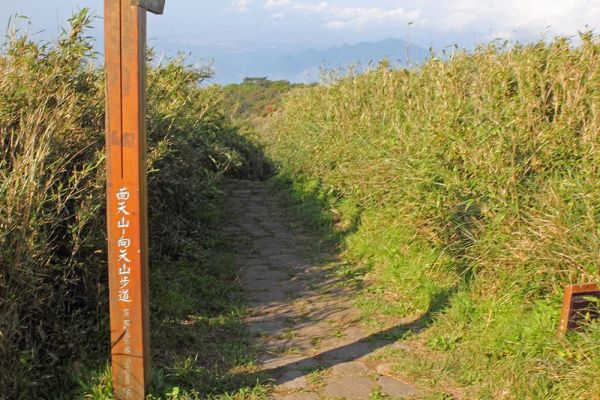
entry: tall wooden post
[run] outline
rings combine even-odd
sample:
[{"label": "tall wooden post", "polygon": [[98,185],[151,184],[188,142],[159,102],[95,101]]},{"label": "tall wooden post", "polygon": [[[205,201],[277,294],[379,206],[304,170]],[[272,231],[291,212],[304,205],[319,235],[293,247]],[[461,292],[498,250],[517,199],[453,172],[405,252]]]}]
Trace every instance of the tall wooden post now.
[{"label": "tall wooden post", "polygon": [[165,0],[105,0],[105,45],[107,92],[106,128],[107,160],[107,212],[112,371],[115,398],[141,400],[145,398],[145,389],[149,381],[150,363],[148,260],[146,155],[145,53],[146,49],[146,10],[162,12]]}]

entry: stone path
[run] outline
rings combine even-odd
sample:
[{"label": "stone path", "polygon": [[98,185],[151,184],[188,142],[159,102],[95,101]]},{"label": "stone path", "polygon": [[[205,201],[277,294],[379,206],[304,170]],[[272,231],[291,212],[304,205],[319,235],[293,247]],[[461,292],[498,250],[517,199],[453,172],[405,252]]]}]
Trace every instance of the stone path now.
[{"label": "stone path", "polygon": [[285,208],[271,192],[264,182],[232,181],[226,184],[228,223],[225,229],[234,241],[243,285],[247,293],[250,315],[247,322],[250,330],[265,350],[260,358],[262,370],[273,380],[275,388],[271,398],[284,400],[343,399],[356,400],[369,399],[372,394],[382,394],[394,399],[408,398],[417,394],[416,388],[394,377],[389,365],[369,361],[367,357],[378,347],[378,343],[359,325],[360,314],[353,306],[351,295],[354,288],[335,274],[339,261],[328,261],[325,254],[310,255],[310,239],[293,230]]}]

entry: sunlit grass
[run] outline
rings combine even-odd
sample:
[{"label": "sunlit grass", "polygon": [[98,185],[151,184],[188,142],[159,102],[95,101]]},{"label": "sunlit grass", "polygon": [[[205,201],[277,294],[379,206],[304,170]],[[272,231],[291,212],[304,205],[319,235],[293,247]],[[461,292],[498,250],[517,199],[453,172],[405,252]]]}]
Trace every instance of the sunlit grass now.
[{"label": "sunlit grass", "polygon": [[598,282],[600,205],[599,145],[600,117],[600,46],[598,36],[583,33],[581,47],[572,47],[566,39],[522,45],[484,46],[471,53],[457,52],[448,60],[433,58],[419,69],[391,71],[385,63],[368,73],[339,79],[330,84],[296,90],[285,98],[283,107],[265,126],[264,140],[272,158],[280,166],[279,183],[291,191],[301,213],[330,240],[338,243],[366,287],[356,301],[363,311],[366,322],[376,330],[417,320],[417,332],[398,339],[409,342],[417,351],[388,355],[416,383],[435,388],[433,398],[457,397],[496,399],[513,398],[558,399],[595,398],[599,390],[600,358],[597,324],[562,341],[556,338],[563,286],[572,283]]}]

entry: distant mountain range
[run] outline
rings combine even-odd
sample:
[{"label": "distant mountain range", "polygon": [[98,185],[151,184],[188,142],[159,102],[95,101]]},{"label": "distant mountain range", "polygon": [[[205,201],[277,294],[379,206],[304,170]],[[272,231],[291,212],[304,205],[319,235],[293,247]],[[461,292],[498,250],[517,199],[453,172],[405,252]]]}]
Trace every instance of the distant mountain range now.
[{"label": "distant mountain range", "polygon": [[164,51],[168,56],[172,56],[178,51],[184,50],[190,61],[212,62],[216,73],[214,81],[222,84],[240,82],[246,77],[267,77],[272,80],[281,79],[290,81],[307,83],[319,81],[321,69],[335,70],[340,69],[343,73],[351,64],[355,70],[363,70],[372,63],[377,63],[386,58],[390,61],[392,65],[402,66],[422,63],[429,55],[429,51],[416,45],[408,45],[403,39],[388,39],[378,42],[365,42],[326,49],[317,49],[301,50],[280,46],[268,46],[254,47],[250,46],[243,48],[225,45],[209,45],[190,43],[180,43],[164,41],[152,43],[158,51]]},{"label": "distant mountain range", "polygon": [[271,71],[272,77],[301,82],[310,82],[319,80],[321,68],[346,70],[350,65],[356,70],[363,70],[373,63],[377,63],[386,58],[394,65],[401,66],[423,62],[430,53],[426,50],[416,45],[407,46],[405,41],[398,39],[387,39],[380,42],[365,42],[322,50],[307,50],[296,56],[286,56],[276,61]]}]

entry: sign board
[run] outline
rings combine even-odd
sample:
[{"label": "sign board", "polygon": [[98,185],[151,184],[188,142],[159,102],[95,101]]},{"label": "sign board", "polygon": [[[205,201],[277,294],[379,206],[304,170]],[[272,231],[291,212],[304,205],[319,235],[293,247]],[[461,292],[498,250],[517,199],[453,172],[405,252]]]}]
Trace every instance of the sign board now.
[{"label": "sign board", "polygon": [[580,329],[587,323],[599,317],[598,303],[594,299],[600,300],[600,290],[596,284],[587,284],[583,285],[576,285],[568,286],[565,290],[563,301],[563,305],[559,329],[559,335],[564,336],[568,331]]},{"label": "sign board", "polygon": [[105,47],[107,88],[106,96],[107,194],[107,222],[112,369],[114,395],[117,400],[143,400],[150,375],[150,360],[148,258],[146,150],[146,11],[162,12],[165,0],[105,0]]},{"label": "sign board", "polygon": [[165,0],[131,0],[132,5],[141,7],[155,14],[159,14],[159,15],[163,14],[165,4]]}]

